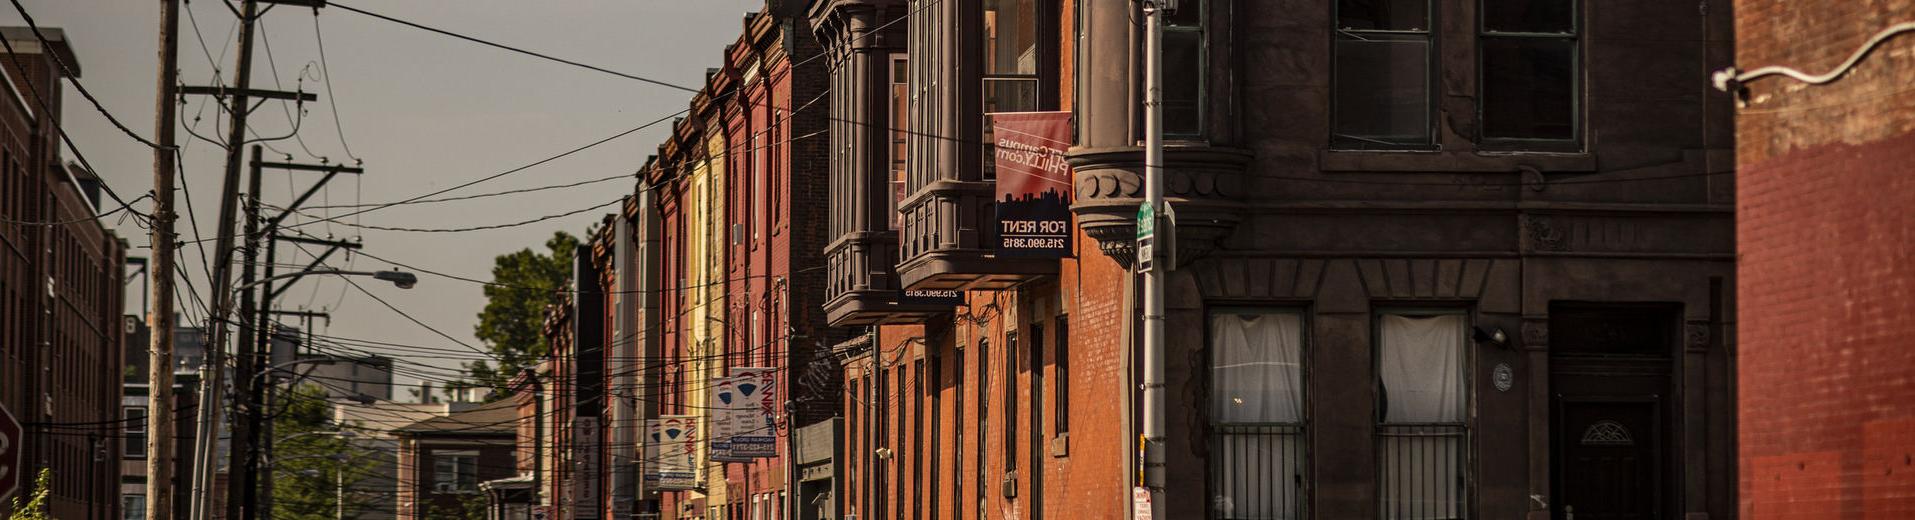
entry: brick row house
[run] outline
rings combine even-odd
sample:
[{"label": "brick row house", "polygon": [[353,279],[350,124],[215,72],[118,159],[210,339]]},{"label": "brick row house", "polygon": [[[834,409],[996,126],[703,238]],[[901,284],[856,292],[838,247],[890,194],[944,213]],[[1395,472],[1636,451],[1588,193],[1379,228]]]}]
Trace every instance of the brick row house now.
[{"label": "brick row house", "polygon": [[[1726,64],[1731,50],[1730,6],[1645,0],[1340,0],[1331,2],[1186,0],[1166,18],[1164,98],[1169,239],[1152,263],[1167,272],[1167,518],[1703,518],[1735,516],[1734,329],[1733,159],[1730,97],[1706,89],[1706,71]],[[1134,222],[1142,194],[1142,12],[1136,2],[819,0],[810,7],[811,24],[832,62],[828,320],[864,334],[845,343],[842,443],[834,452],[834,486],[798,498],[801,518],[1126,518],[1138,464],[1140,311]],[[1071,115],[1072,250],[1063,259],[1008,255],[994,192],[1005,135],[992,136],[995,113],[1067,111]]]},{"label": "brick row house", "polygon": [[[25,467],[17,468],[25,492],[40,470],[52,470],[48,513],[61,518],[118,517],[120,502],[117,480],[122,454],[119,441],[127,427],[121,411],[123,362],[122,269],[126,245],[101,221],[90,218],[102,209],[99,176],[61,159],[60,125],[64,74],[80,74],[76,56],[61,30],[44,27],[45,43],[24,27],[0,27],[0,32],[15,52],[1,55],[0,104],[0,405],[25,427],[25,437],[18,440]],[[0,497],[0,515],[10,511],[6,497]]]},{"label": "brick row house", "polygon": [[[1825,84],[1808,84],[1778,75],[1730,85],[1745,102],[1737,110],[1737,250],[1740,259],[1735,291],[1743,306],[1737,334],[1741,478],[1740,514],[1746,519],[1901,518],[1915,516],[1915,380],[1907,376],[1915,365],[1911,294],[1915,289],[1915,184],[1908,175],[1915,153],[1915,99],[1903,94],[1915,79],[1915,35],[1905,24],[1915,20],[1915,2],[1880,2],[1737,0],[1735,66],[1748,72],[1778,65],[1812,73],[1842,70]],[[1846,68],[1842,62],[1897,24],[1905,27]]]},{"label": "brick row house", "polygon": [[[837,368],[827,349],[837,339],[820,312],[826,279],[819,255],[829,236],[819,225],[826,212],[825,153],[826,69],[804,20],[802,3],[774,1],[743,19],[741,36],[724,50],[722,67],[712,69],[663,144],[641,169],[642,179],[616,215],[606,216],[579,250],[572,287],[550,305],[545,333],[552,353],[540,368],[522,375],[514,387],[521,421],[518,471],[535,493],[516,493],[521,484],[504,479],[493,482],[495,511],[543,512],[557,519],[622,518],[785,518],[790,499],[788,472],[793,432],[806,425],[831,422],[838,412]],[[659,457],[644,436],[648,421],[664,416],[692,416],[707,422],[718,405],[710,398],[715,381],[743,367],[770,369],[775,382],[773,422],[759,432],[774,439],[775,455],[740,461],[711,462],[704,443],[697,448],[696,485],[662,488],[646,478]]]}]

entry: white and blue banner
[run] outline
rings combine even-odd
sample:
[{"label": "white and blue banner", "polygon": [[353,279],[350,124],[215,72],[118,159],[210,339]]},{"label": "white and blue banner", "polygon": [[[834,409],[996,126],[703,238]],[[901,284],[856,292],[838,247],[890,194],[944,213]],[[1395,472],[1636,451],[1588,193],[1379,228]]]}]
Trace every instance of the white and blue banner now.
[{"label": "white and blue banner", "polygon": [[693,415],[662,416],[648,421],[649,437],[658,457],[648,468],[655,468],[655,472],[649,470],[645,477],[649,484],[655,481],[656,487],[648,488],[665,491],[696,489],[698,483],[696,454],[700,438],[698,424],[700,417]]},{"label": "white and blue banner", "polygon": [[741,459],[768,458],[776,456],[776,438],[775,411],[776,378],[775,371],[770,368],[732,368],[730,403],[726,403],[727,417],[730,423],[730,456]]}]

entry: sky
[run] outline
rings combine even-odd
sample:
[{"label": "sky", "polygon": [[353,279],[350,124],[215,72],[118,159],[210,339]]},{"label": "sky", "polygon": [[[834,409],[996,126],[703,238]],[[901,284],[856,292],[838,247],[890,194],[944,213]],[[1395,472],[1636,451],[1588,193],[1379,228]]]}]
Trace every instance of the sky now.
[{"label": "sky", "polygon": [[[267,160],[363,162],[364,176],[338,178],[306,207],[404,200],[502,172],[617,134],[686,108],[687,92],[508,52],[331,7],[319,11],[282,5],[265,14],[255,49],[254,88],[316,92],[321,99],[301,107],[271,101],[252,112],[250,126],[262,137],[287,136],[298,118],[297,139],[270,142]],[[344,5],[637,76],[698,87],[706,69],[720,66],[723,47],[739,37],[745,13],[762,8],[759,0],[342,0]],[[314,326],[320,334],[449,350],[443,358],[387,351],[406,362],[456,369],[460,350],[484,347],[472,334],[485,300],[480,285],[421,273],[418,285],[409,291],[362,277],[359,285],[437,332],[411,321],[334,277],[306,276],[282,297],[278,308],[331,311],[331,323]],[[63,29],[81,64],[81,80],[106,109],[144,138],[154,132],[159,0],[19,0],[38,25]],[[321,222],[297,227],[314,235],[363,240],[366,253],[424,269],[485,280],[496,256],[529,247],[539,251],[556,230],[580,234],[615,206],[517,227],[457,233],[391,232]],[[603,205],[633,191],[632,180],[614,180],[575,187],[464,201],[398,206],[340,220],[361,225],[437,229],[513,223]],[[224,151],[187,133],[224,138],[225,115],[204,96],[192,96],[179,113],[184,159],[180,173],[199,232],[183,218],[176,229],[184,241],[204,237],[205,254],[211,256]],[[112,189],[131,199],[152,189],[152,151],[118,131],[68,84],[62,109],[67,133]],[[456,196],[571,183],[633,173],[668,133],[669,124],[660,124],[568,157],[443,195]],[[179,44],[180,80],[187,85],[211,85],[216,69],[229,79],[236,54],[235,16],[217,0],[199,0],[183,6]],[[284,204],[318,178],[315,174],[267,171],[262,180],[266,204]],[[203,297],[209,286],[199,244],[183,244],[181,264]],[[147,230],[116,218],[113,229],[130,244],[128,256],[150,256]],[[396,267],[360,254],[345,262],[336,254],[329,265],[373,271]],[[128,284],[129,313],[138,313],[141,279]],[[23,25],[19,12],[0,6],[0,25]],[[278,263],[311,261],[282,247]],[[415,385],[418,379],[401,373],[394,382]],[[185,216],[187,196],[180,195],[178,210]],[[331,72],[331,95],[322,79]],[[180,309],[198,307],[182,299]]]}]

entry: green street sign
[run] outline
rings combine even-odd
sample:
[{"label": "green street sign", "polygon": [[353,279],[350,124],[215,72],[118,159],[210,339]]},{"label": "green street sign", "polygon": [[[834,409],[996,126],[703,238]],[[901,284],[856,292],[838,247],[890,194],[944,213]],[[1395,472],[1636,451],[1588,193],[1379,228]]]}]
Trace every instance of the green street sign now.
[{"label": "green street sign", "polygon": [[1154,208],[1148,201],[1140,204],[1137,214],[1137,239],[1143,239],[1154,235],[1156,221]]}]

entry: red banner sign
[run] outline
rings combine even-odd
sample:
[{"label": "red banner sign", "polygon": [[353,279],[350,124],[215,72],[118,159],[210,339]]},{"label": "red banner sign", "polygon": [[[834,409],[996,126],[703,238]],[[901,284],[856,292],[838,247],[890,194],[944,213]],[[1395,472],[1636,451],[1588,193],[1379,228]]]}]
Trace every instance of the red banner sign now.
[{"label": "red banner sign", "polygon": [[996,185],[996,204],[998,221],[997,252],[1000,256],[1063,257],[1070,255],[1073,233],[1069,206],[1071,199],[1071,173],[1065,154],[1071,142],[1071,114],[1066,112],[991,113]]}]

